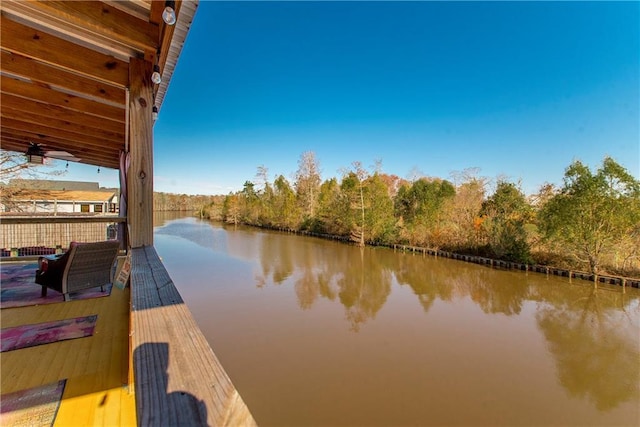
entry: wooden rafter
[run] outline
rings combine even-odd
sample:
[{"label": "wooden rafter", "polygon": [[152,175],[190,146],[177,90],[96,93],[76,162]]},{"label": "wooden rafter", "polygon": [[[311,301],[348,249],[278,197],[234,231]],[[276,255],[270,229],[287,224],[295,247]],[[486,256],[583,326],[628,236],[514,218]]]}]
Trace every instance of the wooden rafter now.
[{"label": "wooden rafter", "polygon": [[[146,62],[148,69],[158,60],[163,76],[163,84],[153,86],[156,106],[160,107],[197,4],[189,2],[184,16],[180,16],[182,1],[175,1],[179,22],[171,27],[164,24],[161,17],[166,1],[137,0],[77,1],[1,0],[0,5],[0,111],[1,124],[0,149],[25,152],[31,142],[41,144],[49,150],[67,151],[85,163],[117,168],[120,151],[129,149],[129,128],[127,112],[127,92],[131,86],[129,66],[132,58]],[[154,104],[152,99],[148,104],[149,112]]]},{"label": "wooden rafter", "polygon": [[37,102],[42,102],[54,106],[65,108],[69,110],[99,117],[105,119],[124,123],[125,117],[125,112],[124,107],[117,107],[78,96],[52,89],[49,87],[4,76],[0,76],[0,91],[4,94],[13,95]]}]

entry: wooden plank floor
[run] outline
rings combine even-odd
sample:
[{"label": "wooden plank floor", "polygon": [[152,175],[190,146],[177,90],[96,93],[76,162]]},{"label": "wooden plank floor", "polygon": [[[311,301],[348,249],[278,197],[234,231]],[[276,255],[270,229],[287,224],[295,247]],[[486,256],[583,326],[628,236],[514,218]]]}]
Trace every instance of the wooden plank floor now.
[{"label": "wooden plank floor", "polygon": [[132,331],[137,413],[141,425],[179,425],[242,426],[255,426],[256,422],[196,323],[153,247],[132,249],[132,262],[131,281],[133,290]]},{"label": "wooden plank floor", "polygon": [[7,393],[67,379],[62,401],[54,425],[66,426],[91,425],[136,425],[135,399],[133,393],[129,393],[127,385],[129,364],[128,360],[129,312],[130,295],[129,288],[122,290],[114,288],[110,296],[80,301],[61,302],[54,304],[0,310],[0,321],[2,328],[78,317],[97,314],[98,318],[93,336],[0,353],[1,393]]}]

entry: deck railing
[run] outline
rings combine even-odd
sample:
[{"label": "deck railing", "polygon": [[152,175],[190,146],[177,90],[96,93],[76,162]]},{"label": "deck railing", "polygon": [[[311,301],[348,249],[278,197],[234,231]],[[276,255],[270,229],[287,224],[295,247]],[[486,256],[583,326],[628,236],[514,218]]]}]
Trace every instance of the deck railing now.
[{"label": "deck railing", "polygon": [[120,229],[125,229],[118,224],[126,224],[126,218],[122,217],[97,215],[93,216],[85,216],[4,216],[0,217],[0,244],[1,256],[10,258],[36,256],[63,252],[72,241],[83,242],[93,242],[116,239],[122,241]]},{"label": "deck railing", "polygon": [[131,290],[131,359],[133,366],[138,426],[174,425],[215,426],[256,426],[256,421],[217,358],[175,286],[153,246],[132,249]]}]

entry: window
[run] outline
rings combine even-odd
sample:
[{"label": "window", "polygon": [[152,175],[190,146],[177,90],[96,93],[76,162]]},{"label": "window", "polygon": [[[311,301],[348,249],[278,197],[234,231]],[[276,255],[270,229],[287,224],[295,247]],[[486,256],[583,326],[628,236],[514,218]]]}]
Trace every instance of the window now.
[{"label": "window", "polygon": [[86,213],[90,212],[90,205],[86,204],[81,204],[81,212]]},{"label": "window", "polygon": [[94,207],[94,212],[103,212],[103,206],[100,204],[95,204]]}]

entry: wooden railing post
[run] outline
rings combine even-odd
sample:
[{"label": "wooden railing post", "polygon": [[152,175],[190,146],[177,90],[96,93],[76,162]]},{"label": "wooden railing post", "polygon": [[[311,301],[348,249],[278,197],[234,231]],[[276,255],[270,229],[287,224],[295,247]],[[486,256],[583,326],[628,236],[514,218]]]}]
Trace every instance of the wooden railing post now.
[{"label": "wooden railing post", "polygon": [[130,237],[130,243],[132,247],[148,246],[153,245],[153,121],[152,117],[153,99],[153,85],[151,80],[152,66],[150,62],[135,58],[131,58],[129,68],[129,82],[130,86],[129,107],[130,151],[131,161],[127,179],[128,197],[128,210],[127,214],[131,232]]}]

